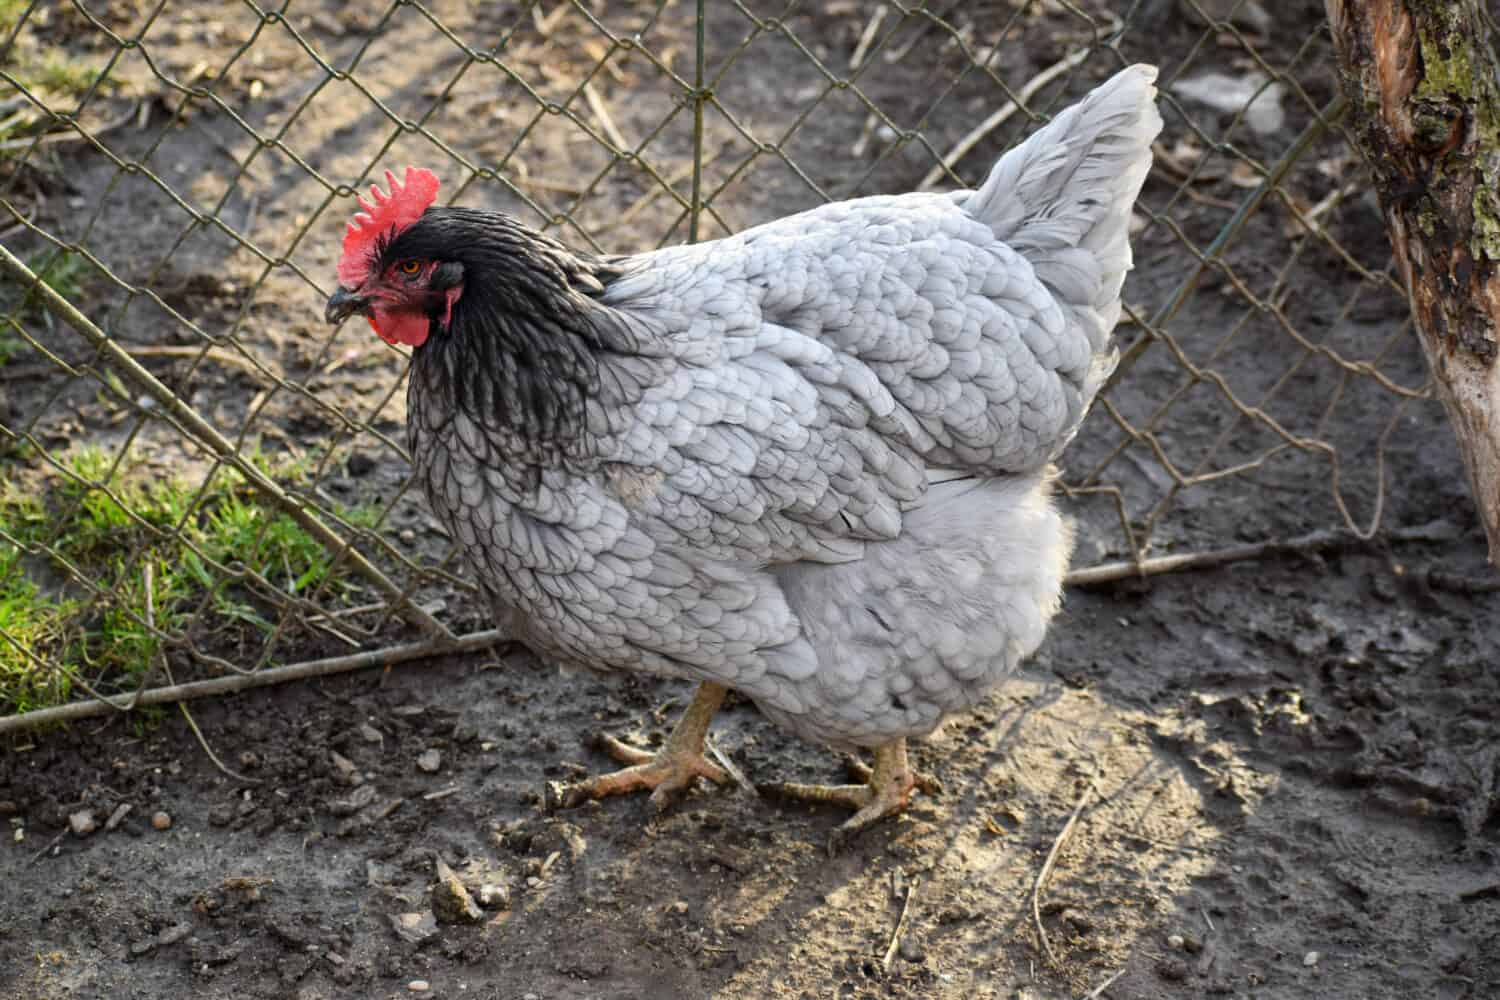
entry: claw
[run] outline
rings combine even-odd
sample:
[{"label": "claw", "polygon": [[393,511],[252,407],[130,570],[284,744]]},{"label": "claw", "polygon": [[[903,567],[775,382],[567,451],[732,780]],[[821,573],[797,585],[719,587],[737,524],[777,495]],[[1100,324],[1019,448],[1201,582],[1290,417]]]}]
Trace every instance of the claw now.
[{"label": "claw", "polygon": [[875,749],[875,765],[873,769],[854,758],[845,760],[851,775],[863,783],[834,786],[782,783],[766,785],[761,789],[767,794],[789,800],[835,805],[854,810],[854,814],[832,833],[828,846],[830,855],[834,854],[859,833],[884,818],[902,812],[909,803],[912,791],[917,789],[928,795],[942,794],[942,785],[930,776],[913,771],[908,764],[904,738]]},{"label": "claw", "polygon": [[547,809],[566,809],[600,798],[647,789],[652,789],[650,801],[656,811],[661,812],[682,796],[700,776],[720,785],[730,781],[729,772],[704,758],[703,749],[709,722],[727,693],[723,687],[707,683],[702,685],[662,750],[654,754],[631,746],[611,736],[601,734],[595,741],[597,747],[617,761],[628,766],[620,770],[575,782],[548,782],[544,799]]},{"label": "claw", "polygon": [[728,773],[695,751],[675,751],[669,748],[654,754],[632,747],[610,736],[600,736],[597,744],[614,759],[630,765],[624,769],[575,782],[564,783],[554,782],[548,784],[548,803],[554,808],[572,808],[591,800],[648,789],[653,790],[649,801],[658,812],[663,811],[684,794],[699,776],[720,785],[729,782]]}]

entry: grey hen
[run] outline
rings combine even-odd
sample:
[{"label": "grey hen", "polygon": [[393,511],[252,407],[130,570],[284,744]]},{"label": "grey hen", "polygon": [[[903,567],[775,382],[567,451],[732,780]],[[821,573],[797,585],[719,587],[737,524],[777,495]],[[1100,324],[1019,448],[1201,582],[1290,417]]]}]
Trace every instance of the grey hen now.
[{"label": "grey hen", "polygon": [[709,719],[732,687],[788,732],[835,747],[875,749],[875,767],[864,785],[783,790],[856,808],[847,832],[903,808],[920,779],[908,767],[904,742],[977,702],[1038,646],[1058,606],[1072,535],[1049,498],[1050,471],[1114,364],[1109,342],[1131,256],[1127,228],[1159,128],[1152,67],[1128,67],[1003,157],[977,192],[870,197],[823,206],[718,241],[605,259],[578,252],[501,214],[432,205],[439,185],[432,173],[412,168],[350,223],[329,320],[362,311],[383,338],[413,346],[408,433],[420,483],[492,598],[502,626],[542,655],[595,669],[645,672],[701,682],[697,697],[663,751],[653,756],[611,740],[606,747],[632,767],[567,788],[566,801],[650,787],[658,804],[700,777],[726,779],[702,754]]}]

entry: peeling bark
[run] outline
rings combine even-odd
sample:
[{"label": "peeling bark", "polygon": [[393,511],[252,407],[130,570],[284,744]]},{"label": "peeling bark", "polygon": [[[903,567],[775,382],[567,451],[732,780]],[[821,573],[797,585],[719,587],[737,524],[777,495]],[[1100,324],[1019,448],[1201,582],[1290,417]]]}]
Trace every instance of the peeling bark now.
[{"label": "peeling bark", "polygon": [[1475,499],[1488,536],[1490,562],[1500,564],[1500,78],[1477,0],[1325,0],[1345,87],[1353,107],[1355,134],[1371,167],[1395,255],[1410,297],[1421,342],[1461,449]]}]

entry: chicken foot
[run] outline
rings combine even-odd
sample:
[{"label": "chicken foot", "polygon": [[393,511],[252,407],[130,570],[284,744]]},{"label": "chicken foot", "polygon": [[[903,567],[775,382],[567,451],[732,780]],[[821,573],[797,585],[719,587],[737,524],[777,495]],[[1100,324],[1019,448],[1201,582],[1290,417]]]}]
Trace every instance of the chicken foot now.
[{"label": "chicken foot", "polygon": [[599,748],[627,767],[621,770],[570,783],[548,783],[548,804],[557,808],[571,808],[590,800],[652,788],[650,803],[660,812],[684,793],[699,776],[721,785],[731,780],[727,771],[706,759],[703,752],[710,722],[725,698],[728,690],[722,685],[706,682],[700,685],[691,703],[679,719],[663,748],[655,753],[635,748],[607,734],[601,734],[597,740]]},{"label": "chicken foot", "polygon": [[830,850],[835,849],[850,838],[881,819],[903,811],[907,807],[913,790],[920,790],[926,794],[939,794],[942,789],[936,779],[913,770],[909,765],[905,737],[875,748],[873,769],[852,758],[847,762],[851,771],[860,784],[830,786],[787,782],[764,786],[764,792],[785,799],[820,804],[832,804],[855,810],[854,814],[835,831],[830,840]]}]

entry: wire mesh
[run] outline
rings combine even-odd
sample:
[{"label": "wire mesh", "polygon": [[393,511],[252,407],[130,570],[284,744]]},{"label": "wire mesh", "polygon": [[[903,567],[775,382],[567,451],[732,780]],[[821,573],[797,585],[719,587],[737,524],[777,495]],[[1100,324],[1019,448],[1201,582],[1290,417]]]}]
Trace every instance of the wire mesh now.
[{"label": "wire mesh", "polygon": [[993,0],[989,2],[401,2],[31,3],[0,2],[0,234],[9,261],[0,306],[0,695],[10,713],[73,696],[125,696],[184,677],[254,674],[279,663],[479,632],[489,626],[463,562],[406,480],[403,355],[352,324],[329,330],[320,319],[353,194],[388,167],[428,165],[445,179],[444,200],[507,211],[580,247],[622,253],[724,235],[834,198],[976,183],[1003,148],[1126,63],[1158,62],[1166,128],[1134,224],[1137,267],[1126,284],[1121,367],[1065,458],[1064,485],[1081,526],[1080,567],[1335,529],[1363,536],[1432,514],[1386,495],[1391,476],[1461,475],[1431,402],[1377,210],[1348,137],[1319,2],[1278,4],[1275,19],[1255,0]]}]

